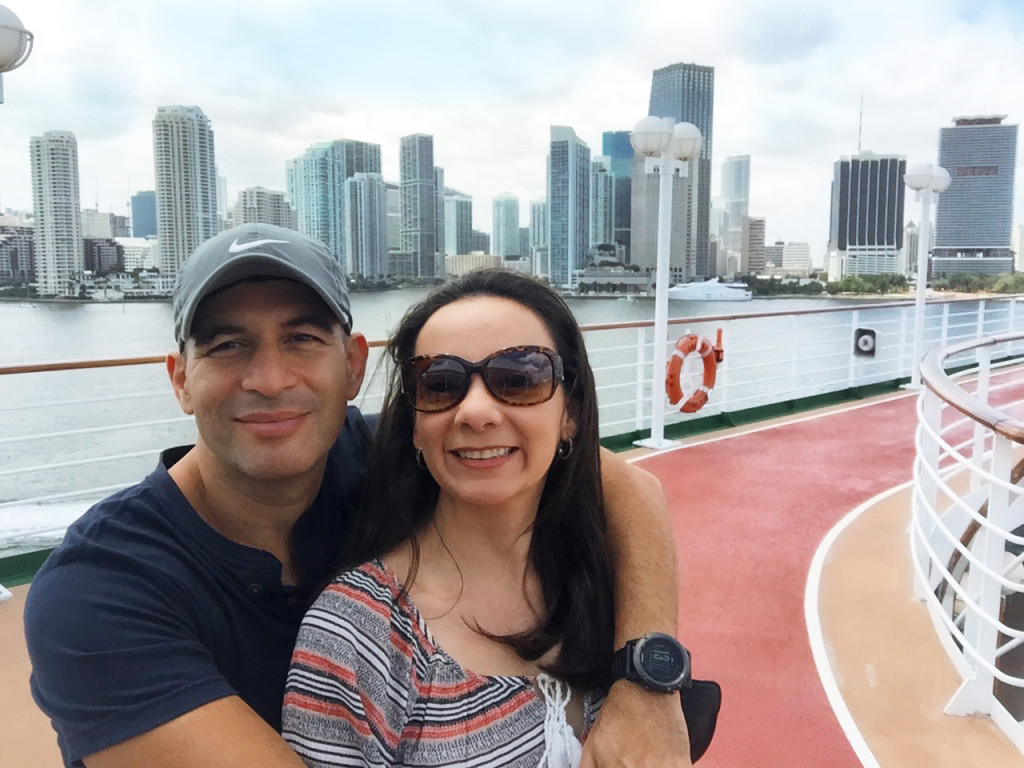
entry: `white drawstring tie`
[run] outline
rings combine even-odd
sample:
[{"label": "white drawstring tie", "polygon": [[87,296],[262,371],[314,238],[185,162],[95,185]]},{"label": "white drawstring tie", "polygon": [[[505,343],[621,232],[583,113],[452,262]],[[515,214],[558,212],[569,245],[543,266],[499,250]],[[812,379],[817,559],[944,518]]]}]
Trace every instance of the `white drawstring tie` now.
[{"label": "white drawstring tie", "polygon": [[544,739],[545,747],[537,768],[578,768],[582,754],[582,745],[575,735],[566,718],[566,708],[571,698],[571,690],[569,685],[542,672],[537,678],[537,685],[545,701]]}]

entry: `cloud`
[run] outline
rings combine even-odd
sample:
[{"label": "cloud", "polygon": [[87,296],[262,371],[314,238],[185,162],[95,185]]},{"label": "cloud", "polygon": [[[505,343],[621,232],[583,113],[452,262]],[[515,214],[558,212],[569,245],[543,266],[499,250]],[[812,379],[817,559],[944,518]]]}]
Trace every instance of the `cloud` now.
[{"label": "cloud", "polygon": [[837,16],[826,3],[813,3],[774,0],[756,6],[737,16],[734,32],[739,45],[739,54],[745,60],[753,64],[773,64],[785,62],[800,61],[835,40],[839,33]]},{"label": "cloud", "polygon": [[[53,129],[73,130],[78,138],[83,199],[120,211],[127,189],[152,185],[151,121],[158,105],[199,105],[213,121],[219,167],[233,199],[239,189],[257,184],[283,190],[285,162],[318,141],[349,138],[380,143],[385,178],[398,180],[398,138],[417,131],[434,134],[436,162],[445,168],[447,184],[475,196],[475,225],[488,230],[492,197],[508,189],[519,197],[525,221],[528,199],[544,194],[549,125],[569,125],[599,155],[602,131],[629,129],[647,112],[651,70],[683,60],[716,67],[713,185],[726,155],[752,155],[751,211],[767,218],[769,237],[823,243],[828,219],[828,188],[834,160],[857,151],[860,99],[864,99],[862,148],[904,154],[913,162],[935,161],[938,129],[959,113],[1007,113],[1014,124],[1024,116],[1024,58],[1024,4],[1014,0],[718,0],[714,3],[517,0],[390,0],[372,5],[331,0],[180,0],[173,4],[120,0],[14,0],[19,16],[36,35],[36,49],[27,64],[4,79],[7,103],[0,106],[0,205],[31,207],[28,137]],[[1017,192],[1017,211],[1024,210],[1024,194]]]}]

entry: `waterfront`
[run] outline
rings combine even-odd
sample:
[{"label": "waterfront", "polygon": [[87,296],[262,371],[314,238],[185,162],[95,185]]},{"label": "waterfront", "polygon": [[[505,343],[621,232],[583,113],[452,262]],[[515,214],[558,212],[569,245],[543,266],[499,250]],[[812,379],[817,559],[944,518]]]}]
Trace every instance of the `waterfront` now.
[{"label": "waterfront", "polygon": [[[0,322],[5,338],[0,353],[0,365],[7,365],[75,359],[91,359],[163,354],[172,348],[172,312],[170,300],[138,302],[45,302],[11,301],[0,302]],[[356,328],[371,339],[383,339],[397,324],[406,308],[427,294],[428,288],[416,288],[351,294]],[[696,302],[670,302],[670,316],[724,314],[748,314],[767,311],[835,306],[865,301],[856,299],[806,298],[772,298],[740,303]],[[651,297],[612,298],[607,297],[580,297],[567,300],[580,324],[652,320],[655,300]]]}]

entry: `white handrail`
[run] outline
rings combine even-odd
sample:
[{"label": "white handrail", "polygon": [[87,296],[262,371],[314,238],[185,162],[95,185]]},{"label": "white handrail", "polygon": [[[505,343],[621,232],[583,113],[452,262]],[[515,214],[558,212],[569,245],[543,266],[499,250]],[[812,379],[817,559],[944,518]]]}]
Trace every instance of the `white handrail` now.
[{"label": "white handrail", "polygon": [[[1019,691],[1024,689],[1024,656],[1015,652],[1024,642],[1024,486],[1013,481],[1024,477],[1024,378],[1017,369],[993,365],[993,358],[1006,358],[1024,339],[1024,333],[1018,331],[964,341],[927,353],[920,367],[924,388],[919,399],[914,474],[913,517],[910,540],[916,578],[915,593],[925,601],[936,622],[954,641],[946,644],[964,680],[945,711],[957,715],[986,714],[1024,751],[1024,712]],[[991,317],[979,317],[972,325],[975,333],[982,331]],[[962,366],[968,356],[975,362],[952,374],[946,371],[952,365]],[[944,333],[952,326],[943,320]]]}]

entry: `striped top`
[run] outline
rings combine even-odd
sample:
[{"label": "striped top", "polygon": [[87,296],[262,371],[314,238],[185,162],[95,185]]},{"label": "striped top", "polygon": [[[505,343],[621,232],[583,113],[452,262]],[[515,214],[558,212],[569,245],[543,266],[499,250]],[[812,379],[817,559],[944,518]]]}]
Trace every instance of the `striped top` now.
[{"label": "striped top", "polygon": [[[471,766],[475,768],[545,766],[571,768],[579,759],[579,746],[564,720],[566,686],[546,676],[483,676],[464,669],[436,645],[422,617],[391,571],[378,560],[339,575],[322,593],[303,620],[287,680],[283,711],[283,735],[308,766]],[[584,702],[585,732],[593,725],[601,701],[588,695]]]}]

